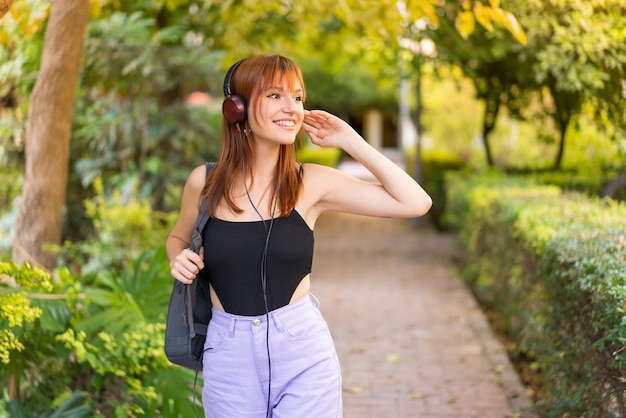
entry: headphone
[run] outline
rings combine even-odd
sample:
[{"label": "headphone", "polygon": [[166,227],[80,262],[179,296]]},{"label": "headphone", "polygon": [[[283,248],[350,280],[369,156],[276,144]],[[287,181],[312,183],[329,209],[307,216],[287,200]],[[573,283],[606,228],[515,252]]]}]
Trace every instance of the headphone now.
[{"label": "headphone", "polygon": [[238,127],[240,123],[246,122],[247,117],[247,105],[245,99],[238,95],[232,93],[231,88],[231,83],[234,72],[245,59],[242,59],[231,66],[226,75],[223,86],[223,91],[225,97],[222,108],[225,120],[230,124],[236,124]]}]

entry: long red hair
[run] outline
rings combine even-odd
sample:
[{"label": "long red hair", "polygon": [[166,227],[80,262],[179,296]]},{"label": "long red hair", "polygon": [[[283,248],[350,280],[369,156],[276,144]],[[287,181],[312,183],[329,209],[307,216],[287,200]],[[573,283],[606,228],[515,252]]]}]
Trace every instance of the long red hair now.
[{"label": "long red hair", "polygon": [[[253,135],[243,135],[234,124],[230,124],[223,118],[222,127],[222,148],[217,164],[208,177],[201,195],[207,198],[209,215],[213,216],[218,205],[223,198],[229,209],[238,214],[244,211],[235,204],[232,194],[235,180],[242,170],[242,164],[245,164],[245,172],[253,174],[252,167],[255,160],[254,149],[252,145]],[[231,79],[231,93],[241,96],[247,103],[278,82],[286,82],[291,88],[298,82],[303,89],[302,98],[304,103],[305,97],[303,76],[297,64],[291,60],[279,55],[261,55],[247,58],[238,66]],[[302,186],[302,174],[299,164],[295,159],[295,144],[280,144],[278,163],[271,187],[272,196],[277,196],[278,216],[287,216],[294,208]],[[261,110],[248,108],[248,112],[258,112]],[[242,131],[248,127],[246,122],[240,127]]]}]

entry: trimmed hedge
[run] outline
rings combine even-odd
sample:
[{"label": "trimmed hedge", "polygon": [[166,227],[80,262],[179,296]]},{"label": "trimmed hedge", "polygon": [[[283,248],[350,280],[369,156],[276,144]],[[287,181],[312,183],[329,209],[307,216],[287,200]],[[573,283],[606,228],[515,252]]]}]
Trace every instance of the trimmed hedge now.
[{"label": "trimmed hedge", "polygon": [[625,393],[626,389],[626,205],[613,201],[587,197],[581,194],[564,192],[556,186],[543,186],[526,179],[489,173],[479,176],[448,174],[448,202],[446,221],[457,228],[467,251],[464,274],[480,300],[501,315],[502,329],[515,344],[518,355],[530,356],[542,377],[541,399],[535,406],[537,412],[544,417],[626,417]]}]

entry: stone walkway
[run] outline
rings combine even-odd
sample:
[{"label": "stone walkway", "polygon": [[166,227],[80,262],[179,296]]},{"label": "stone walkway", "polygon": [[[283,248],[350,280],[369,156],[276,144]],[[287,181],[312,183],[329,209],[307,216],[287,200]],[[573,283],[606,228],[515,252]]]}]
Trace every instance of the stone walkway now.
[{"label": "stone walkway", "polygon": [[531,416],[520,412],[531,404],[502,346],[494,336],[483,313],[457,272],[453,260],[456,249],[454,236],[435,232],[423,221],[418,227],[413,220],[396,220],[359,217],[341,214],[331,214],[320,218],[316,227],[316,247],[312,277],[312,292],[321,300],[321,309],[333,333],[342,366],[344,395],[344,417],[373,418],[417,417],[459,418],[464,417],[498,418]]}]

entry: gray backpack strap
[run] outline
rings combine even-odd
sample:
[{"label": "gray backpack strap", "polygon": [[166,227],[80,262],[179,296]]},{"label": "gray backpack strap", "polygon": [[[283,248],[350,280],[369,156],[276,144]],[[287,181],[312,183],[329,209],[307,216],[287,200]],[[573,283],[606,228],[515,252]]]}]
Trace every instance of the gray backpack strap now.
[{"label": "gray backpack strap", "polygon": [[[190,249],[195,252],[198,253],[202,245],[202,239],[203,241],[202,233],[205,226],[208,221],[209,216],[207,209],[207,200],[203,198],[200,205],[199,214],[197,218],[195,227],[192,235],[192,239],[190,245]],[[206,175],[208,175],[217,163],[211,162],[205,163],[206,171]]]}]

